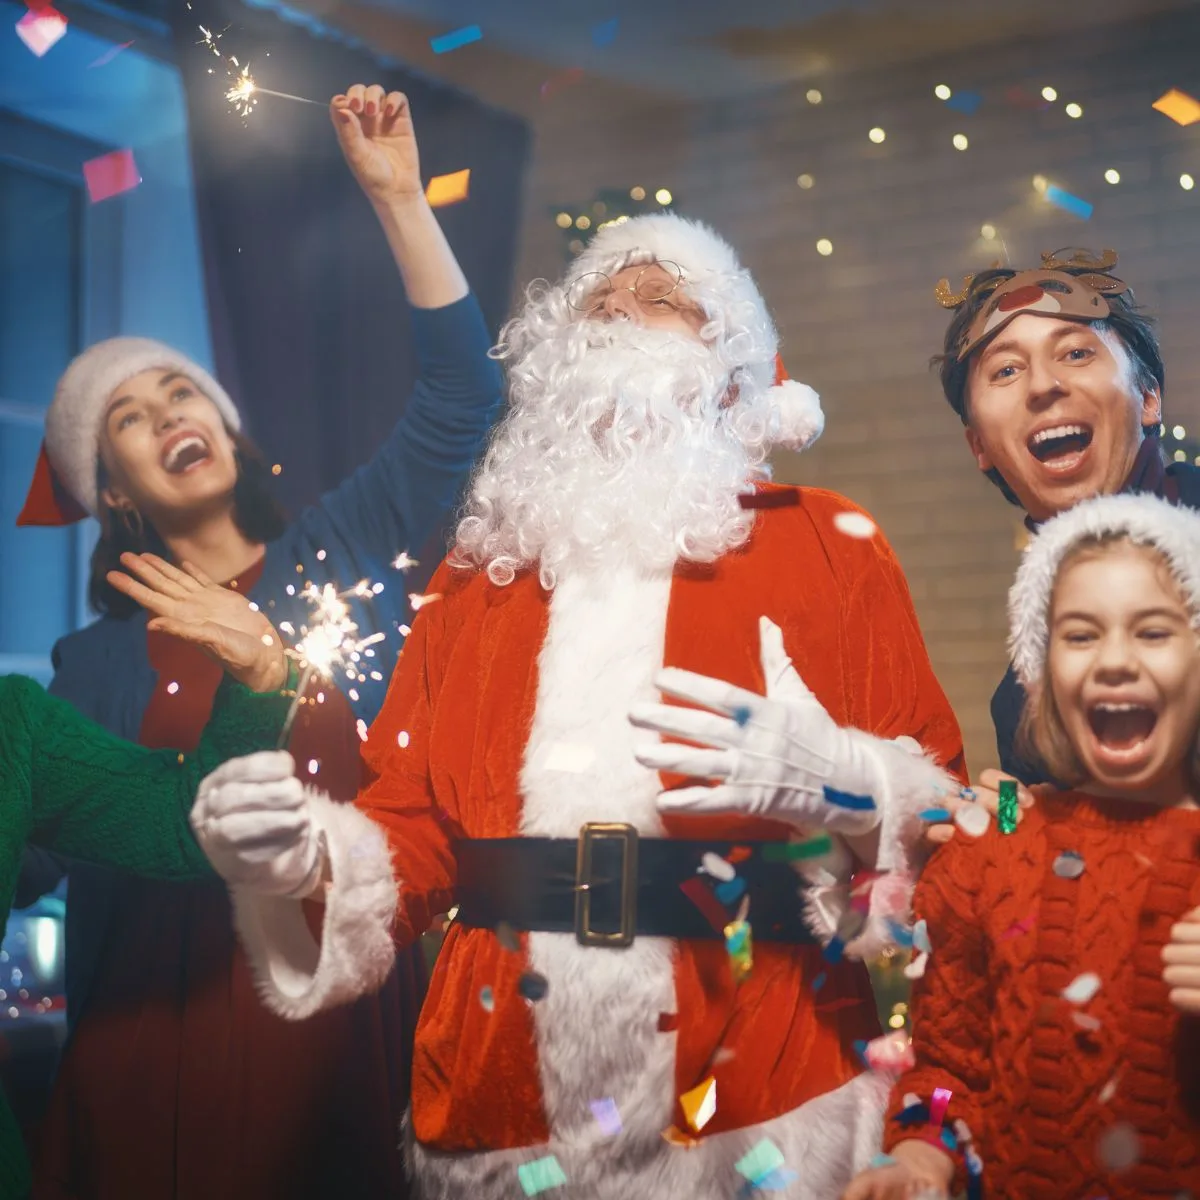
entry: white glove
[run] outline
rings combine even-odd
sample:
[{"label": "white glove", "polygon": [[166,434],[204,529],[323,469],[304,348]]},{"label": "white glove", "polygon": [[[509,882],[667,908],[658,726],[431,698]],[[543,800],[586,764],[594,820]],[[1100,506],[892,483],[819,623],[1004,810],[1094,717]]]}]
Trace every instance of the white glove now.
[{"label": "white glove", "polygon": [[295,775],[293,758],[286,751],[268,751],[228,760],[202,781],[190,818],[195,837],[215,870],[228,884],[269,896],[300,898],[310,895],[320,883],[324,866],[324,854],[320,830],[312,818],[307,790]]},{"label": "white glove", "polygon": [[806,829],[821,828],[855,837],[872,831],[882,819],[875,797],[884,795],[884,770],[870,745],[870,736],[838,726],[800,677],[785,650],[781,629],[766,617],[760,618],[761,660],[768,692],[765,697],[719,680],[675,668],[661,670],[654,681],[662,692],[710,711],[660,704],[640,704],[630,711],[633,725],[692,742],[700,746],[665,743],[636,752],[637,761],[652,769],[716,781],[717,786],[694,786],[660,793],[657,802],[660,812],[693,815],[736,813],[784,821]]}]

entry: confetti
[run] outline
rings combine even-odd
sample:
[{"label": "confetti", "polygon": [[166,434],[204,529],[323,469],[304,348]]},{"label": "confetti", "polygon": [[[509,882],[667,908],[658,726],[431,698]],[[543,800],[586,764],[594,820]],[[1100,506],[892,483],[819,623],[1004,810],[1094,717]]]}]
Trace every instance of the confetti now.
[{"label": "confetti", "polygon": [[657,1031],[661,1033],[668,1033],[677,1031],[679,1027],[679,1017],[677,1013],[660,1013],[658,1018],[657,1027]]},{"label": "confetti", "polygon": [[1098,1032],[1102,1027],[1102,1022],[1098,1019],[1088,1014],[1077,1012],[1073,1012],[1072,1017],[1076,1026],[1087,1032]]},{"label": "confetti", "polygon": [[1098,975],[1092,972],[1085,972],[1074,979],[1061,993],[1062,997],[1072,1004],[1081,1005],[1088,1003],[1100,989],[1101,981]]},{"label": "confetti", "polygon": [[1096,1152],[1097,1161],[1106,1169],[1118,1173],[1126,1171],[1136,1164],[1140,1157],[1140,1139],[1134,1127],[1126,1122],[1121,1122],[1106,1130],[1097,1141]]},{"label": "confetti", "polygon": [[951,820],[951,814],[948,809],[935,807],[923,810],[919,815],[920,820],[931,823],[944,823]]},{"label": "confetti", "polygon": [[402,749],[407,748],[410,744],[410,736],[408,732],[401,730],[397,736],[397,745]]},{"label": "confetti", "polygon": [[946,1088],[936,1087],[933,1092],[930,1108],[930,1123],[939,1126],[943,1124],[948,1107],[952,1097],[952,1091]]},{"label": "confetti", "polygon": [[827,973],[822,970],[814,979],[812,985],[812,991],[815,993],[819,991],[823,987],[827,980]]},{"label": "confetti", "polygon": [[547,749],[543,762],[543,770],[563,773],[582,774],[590,770],[595,764],[596,754],[594,747],[582,744],[563,742],[555,742]]},{"label": "confetti", "polygon": [[680,885],[681,890],[701,912],[715,931],[722,932],[727,922],[727,915],[709,888],[700,878],[693,878]]},{"label": "confetti", "polygon": [[1077,879],[1082,875],[1085,869],[1085,863],[1083,857],[1075,851],[1062,851],[1056,858],[1053,864],[1053,873],[1060,878],[1069,879]]},{"label": "confetti", "polygon": [[736,877],[726,882],[719,883],[714,890],[717,899],[726,906],[731,906],[738,901],[746,890],[747,886],[746,881],[740,877]]},{"label": "confetti", "polygon": [[858,539],[868,539],[872,537],[878,532],[878,528],[873,520],[864,513],[852,511],[843,511],[835,514],[833,521],[835,528],[844,535]]},{"label": "confetti", "polygon": [[543,999],[548,993],[548,982],[545,977],[535,972],[525,972],[520,977],[518,984],[518,990],[521,996],[530,1002],[535,1003]]},{"label": "confetti", "polygon": [[771,1171],[757,1180],[746,1185],[747,1190],[766,1192],[782,1191],[799,1178],[798,1173],[785,1166]]},{"label": "confetti", "polygon": [[308,760],[307,767],[308,773],[314,775],[318,773],[320,764],[318,759],[313,758],[313,759]]},{"label": "confetti", "polygon": [[757,1185],[759,1181],[765,1178],[785,1165],[784,1156],[777,1146],[768,1138],[763,1138],[735,1164],[735,1170],[753,1184]]},{"label": "confetti", "polygon": [[469,25],[430,39],[431,47],[436,54],[448,53],[465,45],[481,40],[483,35],[481,29],[478,25]]},{"label": "confetti", "polygon": [[93,69],[106,65],[124,50],[132,46],[135,42],[131,41],[120,45],[115,46],[108,51],[101,55],[88,65],[88,69]]},{"label": "confetti", "polygon": [[1046,188],[1044,195],[1051,203],[1083,220],[1089,220],[1095,207],[1090,203],[1050,183]]},{"label": "confetti", "polygon": [[749,722],[753,714],[751,709],[747,706],[739,706],[734,708],[731,714],[736,724],[740,727],[745,727]]},{"label": "confetti", "polygon": [[360,718],[356,722],[356,730],[360,740],[364,743],[368,741],[368,727],[364,719]]},{"label": "confetti", "polygon": [[1034,925],[1036,919],[1031,915],[1012,923],[1000,936],[1000,941],[1007,941],[1030,932]]},{"label": "confetti", "polygon": [[181,688],[177,681],[172,681],[167,686],[166,690],[168,694],[173,695],[177,694]]},{"label": "confetti", "polygon": [[1181,126],[1187,126],[1200,120],[1200,102],[1188,94],[1178,89],[1172,88],[1162,95],[1152,104],[1152,108],[1164,114]]},{"label": "confetti", "polygon": [[844,792],[826,785],[823,790],[825,800],[835,806],[855,811],[872,811],[877,808],[873,797]]},{"label": "confetti", "polygon": [[970,836],[978,838],[986,834],[991,822],[990,813],[982,805],[972,804],[958,808],[954,815],[955,824]]},{"label": "confetti", "polygon": [[1018,822],[1018,786],[1016,780],[1006,779],[1000,781],[998,788],[998,802],[997,825],[1000,833],[1005,835],[1015,833]]},{"label": "confetti", "polygon": [[547,100],[558,91],[566,87],[579,82],[583,77],[584,73],[581,67],[573,67],[548,78],[540,85],[539,93],[542,100]]},{"label": "confetti", "polygon": [[868,1169],[876,1169],[897,1164],[897,1160],[891,1156],[882,1152],[877,1152],[868,1164]]},{"label": "confetti", "polygon": [[717,1101],[717,1087],[715,1078],[710,1076],[696,1087],[681,1095],[679,1101],[687,1124],[695,1132],[700,1132],[716,1113]]},{"label": "confetti", "polygon": [[448,206],[467,200],[469,196],[470,167],[459,171],[431,178],[426,189],[426,198],[430,206],[435,208]]},{"label": "confetti", "polygon": [[736,878],[736,870],[733,865],[719,855],[713,852],[704,852],[701,861],[701,870],[711,876],[723,882],[727,882]]},{"label": "confetti", "polygon": [[973,115],[981,106],[983,98],[979,92],[966,91],[968,92],[956,92],[944,102],[946,107],[966,115]]},{"label": "confetti", "polygon": [[90,199],[94,204],[133,189],[142,181],[131,149],[124,149],[111,152],[85,162],[82,168]]},{"label": "confetti", "polygon": [[494,994],[491,986],[483,986],[480,991],[479,997],[481,1005],[486,1012],[490,1013],[494,1011]]},{"label": "confetti", "polygon": [[761,850],[764,861],[773,862],[788,862],[823,856],[832,850],[833,844],[831,837],[827,834],[822,834],[812,838],[788,843],[765,843]]},{"label": "confetti", "polygon": [[1102,1104],[1108,1104],[1115,1096],[1119,1082],[1119,1072],[1106,1082],[1098,1095],[1098,1101]]},{"label": "confetti", "polygon": [[592,31],[592,42],[598,48],[604,48],[613,44],[618,33],[619,21],[616,17],[594,27]]},{"label": "confetti", "polygon": [[906,978],[913,981],[923,978],[926,970],[929,956],[929,952],[920,952],[910,963],[906,965],[903,972]]},{"label": "confetti", "polygon": [[686,1149],[691,1149],[698,1145],[699,1141],[672,1125],[662,1132],[661,1136],[668,1144]]},{"label": "confetti", "polygon": [[37,57],[42,58],[67,32],[67,19],[50,6],[37,9],[31,9],[25,13],[15,25],[15,30],[28,49]]},{"label": "confetti", "polygon": [[617,1106],[611,1098],[606,1099],[590,1101],[590,1108],[602,1132],[607,1136],[614,1136],[622,1132],[622,1124]]},{"label": "confetti", "polygon": [[741,983],[750,975],[753,965],[753,955],[751,926],[746,920],[740,919],[729,923],[724,928],[725,945],[730,960],[735,982]]},{"label": "confetti", "polygon": [[565,1185],[567,1178],[555,1156],[551,1155],[518,1166],[518,1177],[526,1196],[533,1196],[547,1190]]},{"label": "confetti", "polygon": [[927,922],[923,918],[915,922],[912,932],[912,941],[915,948],[920,952],[928,954],[932,952],[932,946],[929,938]]},{"label": "confetti", "polygon": [[411,557],[407,551],[401,551],[399,555],[393,560],[392,565],[393,568],[402,572],[406,572],[412,568],[419,565],[419,560]]}]

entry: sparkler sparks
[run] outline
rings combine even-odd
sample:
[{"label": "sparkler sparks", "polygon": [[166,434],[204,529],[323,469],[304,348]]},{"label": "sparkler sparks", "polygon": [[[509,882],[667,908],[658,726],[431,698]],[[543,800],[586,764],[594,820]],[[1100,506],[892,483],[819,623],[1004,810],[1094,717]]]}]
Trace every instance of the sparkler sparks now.
[{"label": "sparkler sparks", "polygon": [[215,33],[202,25],[197,25],[202,37],[197,44],[212,52],[214,56],[224,60],[227,75],[233,84],[226,90],[225,98],[244,120],[253,111],[259,96],[267,95],[299,103],[325,107],[320,103],[303,97],[277,91],[259,86],[251,74],[249,64],[242,65],[234,55],[225,56],[218,44],[226,31]]}]

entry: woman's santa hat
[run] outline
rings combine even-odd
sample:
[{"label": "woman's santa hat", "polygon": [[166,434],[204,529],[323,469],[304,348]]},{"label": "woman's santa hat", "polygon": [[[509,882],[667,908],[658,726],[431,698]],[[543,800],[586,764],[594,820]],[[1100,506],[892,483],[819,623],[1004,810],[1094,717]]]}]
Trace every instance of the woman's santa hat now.
[{"label": "woman's santa hat", "polygon": [[1192,614],[1192,625],[1200,631],[1200,514],[1151,495],[1122,494],[1089,499],[1044,523],[1026,549],[1009,595],[1010,651],[1016,675],[1026,689],[1040,685],[1044,673],[1049,641],[1049,616],[1054,587],[1065,559],[1082,544],[1122,538],[1160,553],[1179,587]]},{"label": "woman's santa hat", "polygon": [[99,513],[98,463],[101,432],[111,395],[126,381],[146,370],[175,372],[186,377],[213,402],[230,428],[240,430],[241,418],[230,396],[211,375],[187,356],[165,344],[146,338],[118,337],[96,343],[77,356],[62,375],[46,415],[44,440],[24,507],[17,520],[17,525],[64,525]]},{"label": "woman's santa hat", "polygon": [[644,262],[672,262],[680,267],[689,298],[701,306],[710,319],[720,319],[731,336],[733,376],[749,377],[767,390],[775,414],[771,440],[781,447],[798,451],[809,447],[823,432],[824,418],[818,395],[812,388],[789,378],[778,355],[778,335],[761,293],[729,244],[706,225],[667,212],[605,223],[571,266],[567,281],[596,270],[611,275],[629,266]]}]

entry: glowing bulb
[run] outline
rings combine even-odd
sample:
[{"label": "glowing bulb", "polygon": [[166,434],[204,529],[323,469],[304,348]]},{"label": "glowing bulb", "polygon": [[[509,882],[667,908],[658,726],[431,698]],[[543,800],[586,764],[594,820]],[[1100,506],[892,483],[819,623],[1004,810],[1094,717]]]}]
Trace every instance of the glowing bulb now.
[{"label": "glowing bulb", "polygon": [[950,99],[952,95],[952,91],[950,87],[944,84],[938,84],[934,90],[935,96],[939,99],[944,101]]},{"label": "glowing bulb", "polygon": [[1055,88],[1047,86],[1042,89],[1041,94],[1044,100],[1052,103],[1057,100],[1058,94]]},{"label": "glowing bulb", "polygon": [[634,186],[630,191],[630,197],[636,201],[640,201],[644,199],[646,194],[645,189],[640,186]]},{"label": "glowing bulb", "polygon": [[889,1027],[893,1029],[900,1029],[904,1027],[905,1021],[905,1017],[901,1014],[897,1013],[890,1016],[888,1020]]},{"label": "glowing bulb", "polygon": [[828,256],[832,254],[833,250],[833,244],[828,238],[822,238],[817,241],[816,246],[817,252],[823,256]]},{"label": "glowing bulb", "polygon": [[869,139],[874,143],[879,144],[885,140],[886,136],[886,132],[880,127],[873,127],[868,134]]},{"label": "glowing bulb", "polygon": [[1040,193],[1045,193],[1048,186],[1048,182],[1045,176],[1041,175],[1034,175],[1032,182],[1033,188]]},{"label": "glowing bulb", "polygon": [[806,190],[811,189],[814,185],[815,180],[811,174],[803,173],[797,177],[797,183],[800,188]]},{"label": "glowing bulb", "polygon": [[1172,430],[1172,436],[1177,440],[1182,440],[1186,435],[1186,429],[1181,425],[1176,424]]},{"label": "glowing bulb", "polygon": [[980,233],[981,237],[987,240],[995,240],[997,232],[995,226],[989,223],[986,223],[981,226]]},{"label": "glowing bulb", "polygon": [[663,206],[667,206],[671,204],[673,198],[671,192],[665,188],[659,188],[655,194],[655,198],[658,203]]},{"label": "glowing bulb", "polygon": [[1117,170],[1110,168],[1105,171],[1104,176],[1105,180],[1110,184],[1115,185],[1120,182],[1120,174]]},{"label": "glowing bulb", "polygon": [[1195,185],[1194,177],[1188,173],[1180,174],[1179,180],[1180,186],[1185,190],[1192,190]]},{"label": "glowing bulb", "polygon": [[557,227],[565,229],[570,227],[573,223],[571,215],[566,212],[559,212],[555,218]]},{"label": "glowing bulb", "polygon": [[590,228],[591,222],[589,217],[585,215],[580,215],[575,221],[576,228],[583,230]]},{"label": "glowing bulb", "polygon": [[806,91],[806,98],[809,103],[813,105],[819,105],[823,99],[822,93],[817,89],[813,88]]},{"label": "glowing bulb", "polygon": [[1075,103],[1068,103],[1065,107],[1066,114],[1070,117],[1076,119],[1082,116],[1083,110],[1079,104]]},{"label": "glowing bulb", "polygon": [[1185,450],[1179,449],[1174,452],[1173,459],[1177,462],[1185,462],[1187,456]]},{"label": "glowing bulb", "polygon": [[964,151],[968,148],[969,142],[966,135],[959,133],[953,136],[952,143],[957,150]]}]

